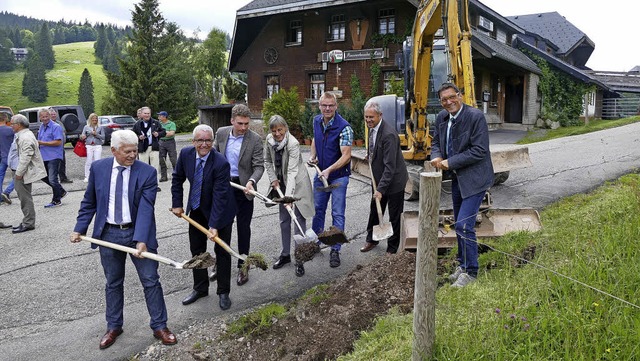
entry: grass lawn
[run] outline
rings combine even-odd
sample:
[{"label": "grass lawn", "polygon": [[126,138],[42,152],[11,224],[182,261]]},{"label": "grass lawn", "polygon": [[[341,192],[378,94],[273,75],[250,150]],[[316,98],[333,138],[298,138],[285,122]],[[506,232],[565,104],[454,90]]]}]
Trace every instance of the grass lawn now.
[{"label": "grass lawn", "polygon": [[640,116],[611,120],[604,120],[600,119],[594,120],[590,120],[588,125],[583,125],[567,127],[563,127],[556,129],[536,129],[528,132],[526,136],[516,143],[519,144],[527,144],[544,141],[552,139],[588,133],[611,128],[622,126],[640,121]]},{"label": "grass lawn", "polygon": [[91,76],[94,88],[94,97],[96,110],[100,110],[107,87],[106,75],[94,55],[93,42],[81,42],[53,46],[56,61],[54,69],[46,72],[49,94],[45,103],[35,103],[30,101],[25,97],[21,95],[24,72],[23,68],[10,72],[0,72],[0,105],[6,105],[12,107],[15,112],[25,108],[49,105],[72,105],[78,103],[78,91],[81,75],[84,69],[87,68]]}]

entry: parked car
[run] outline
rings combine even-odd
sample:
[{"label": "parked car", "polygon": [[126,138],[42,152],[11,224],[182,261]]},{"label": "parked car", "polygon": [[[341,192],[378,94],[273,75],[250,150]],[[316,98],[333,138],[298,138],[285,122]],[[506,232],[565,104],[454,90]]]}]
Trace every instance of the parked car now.
[{"label": "parked car", "polygon": [[11,108],[7,106],[0,106],[0,112],[5,113],[8,115],[9,121],[14,114]]},{"label": "parked car", "polygon": [[54,106],[50,106],[30,108],[20,110],[19,113],[27,117],[29,121],[31,131],[37,136],[41,123],[38,116],[38,110],[45,108],[52,108],[56,110],[58,114],[58,123],[64,126],[66,134],[66,140],[74,146],[78,140],[83,128],[86,124],[86,119],[82,107],[78,105],[56,105]]},{"label": "parked car", "polygon": [[111,135],[113,131],[127,129],[131,130],[136,122],[136,119],[129,115],[104,115],[98,117],[99,121],[99,125],[103,127],[105,131],[105,144],[110,143]]}]

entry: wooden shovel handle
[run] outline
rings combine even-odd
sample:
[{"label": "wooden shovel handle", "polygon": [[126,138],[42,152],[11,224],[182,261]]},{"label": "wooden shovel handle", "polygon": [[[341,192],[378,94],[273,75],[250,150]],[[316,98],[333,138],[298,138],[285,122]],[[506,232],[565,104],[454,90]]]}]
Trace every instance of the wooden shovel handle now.
[{"label": "wooden shovel handle", "polygon": [[[247,257],[239,254],[232,249],[231,249],[229,245],[217,236],[215,236],[213,240],[230,254],[235,257],[239,259],[245,261]],[[181,217],[199,230],[205,234],[210,238],[212,234],[209,230],[198,223],[182,212]]]},{"label": "wooden shovel handle", "polygon": [[[374,196],[374,198],[376,205],[379,220],[379,224],[383,224],[383,216],[380,201],[376,198]],[[370,177],[372,182],[374,194],[376,191],[377,187],[376,182],[374,178],[371,162],[369,159],[368,164],[369,162]]]},{"label": "wooden shovel handle", "polygon": [[[298,221],[294,211],[289,204],[284,204],[285,207],[290,215],[291,219],[292,219],[302,235],[306,234],[305,233]],[[280,189],[280,187],[273,187],[275,188],[280,198],[284,198],[284,196]]]},{"label": "wooden shovel handle", "polygon": [[[79,236],[82,240],[96,244],[102,246],[114,249],[124,252],[132,254],[137,254],[138,250],[133,248],[113,243],[106,241],[100,240],[85,236]],[[146,258],[178,268],[182,268],[182,264],[165,257],[149,252],[141,252],[141,255]]]},{"label": "wooden shovel handle", "polygon": [[[265,203],[271,204],[275,205],[275,202],[274,202],[266,196],[254,190],[250,190],[247,192],[253,196],[259,199]],[[244,186],[240,185],[233,182],[230,182],[231,186],[240,190],[245,191],[248,189]]]},{"label": "wooden shovel handle", "polygon": [[320,173],[322,172],[317,165],[318,164],[312,163],[307,163],[316,169],[318,177],[319,177],[323,184],[325,188],[328,188],[328,183],[327,179]]}]

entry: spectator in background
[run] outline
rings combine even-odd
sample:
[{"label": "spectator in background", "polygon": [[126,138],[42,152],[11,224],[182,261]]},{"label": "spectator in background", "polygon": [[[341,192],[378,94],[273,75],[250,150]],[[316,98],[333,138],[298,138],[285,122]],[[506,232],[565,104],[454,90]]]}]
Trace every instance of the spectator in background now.
[{"label": "spectator in background", "polygon": [[102,147],[105,137],[104,129],[98,124],[98,117],[96,113],[91,113],[88,118],[87,123],[84,127],[80,139],[85,141],[87,152],[85,167],[85,175],[84,182],[87,183],[89,178],[91,163],[101,158]]},{"label": "spectator in background", "polygon": [[[42,180],[52,188],[53,194],[52,201],[43,207],[48,208],[53,208],[61,205],[61,199],[66,196],[67,192],[59,183],[58,178],[59,167],[64,155],[63,142],[64,136],[62,128],[56,123],[51,121],[49,110],[45,108],[38,110],[38,114],[41,124],[38,133],[38,143],[47,174]],[[21,152],[19,146],[17,151]]]},{"label": "spectator in background", "polygon": [[[12,117],[11,122],[12,127],[15,134],[15,139],[19,161],[15,173],[15,188],[21,204],[21,209],[23,213],[23,219],[19,226],[13,228],[13,233],[20,233],[35,229],[36,215],[32,195],[32,183],[43,178],[47,175],[38,145],[38,142],[29,128],[29,121],[24,115],[18,114]],[[48,111],[44,110],[48,116]]]},{"label": "spectator in background", "polygon": [[[133,130],[139,138],[138,147],[138,158],[139,160],[152,166],[159,172],[159,138],[166,136],[166,132],[158,120],[151,118],[151,109],[148,107],[143,107],[140,114],[142,118],[134,124]],[[156,191],[160,192],[161,190],[158,186]]]},{"label": "spectator in background", "polygon": [[166,136],[160,138],[159,149],[159,155],[160,171],[161,175],[160,182],[168,181],[166,158],[168,154],[173,169],[176,167],[177,155],[175,135],[177,129],[176,124],[168,119],[168,114],[165,110],[158,113],[159,121],[166,132]]},{"label": "spectator in background", "polygon": [[[12,204],[10,197],[11,192],[14,190],[15,184],[15,172],[18,167],[19,163],[19,158],[17,148],[16,139],[15,135],[12,143],[11,143],[8,155],[8,167],[13,171],[13,175],[12,179],[8,185],[2,193],[3,202],[7,204]],[[9,122],[9,127],[12,124]]]},{"label": "spectator in background", "polygon": [[14,137],[14,133],[9,122],[8,114],[0,111],[0,198],[0,203],[12,204],[9,195],[12,189],[3,189],[4,178],[9,168],[9,153]]},{"label": "spectator in background", "polygon": [[54,108],[50,107],[49,109],[50,115],[51,120],[58,124],[62,129],[64,136],[62,140],[63,151],[62,155],[62,159],[60,163],[58,172],[60,181],[60,183],[72,183],[73,181],[68,178],[66,172],[66,155],[64,151],[64,145],[67,142],[66,137],[66,130],[65,126],[58,117],[58,113]]}]

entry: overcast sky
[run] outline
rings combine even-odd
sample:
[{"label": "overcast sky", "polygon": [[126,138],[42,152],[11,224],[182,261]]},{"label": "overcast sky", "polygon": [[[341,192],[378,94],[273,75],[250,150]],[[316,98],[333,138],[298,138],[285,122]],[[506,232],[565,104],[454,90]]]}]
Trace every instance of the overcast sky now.
[{"label": "overcast sky", "polygon": [[[636,27],[639,22],[636,1],[625,1],[615,0],[607,2],[588,0],[482,0],[483,3],[504,16],[529,14],[556,11],[581,30],[597,45],[586,66],[598,70],[627,71],[640,63],[640,48],[638,44]],[[0,0],[0,10],[41,19],[54,20],[60,19],[82,21],[87,20],[92,23],[101,22],[125,25],[130,23],[134,0],[112,0],[89,2],[85,0]],[[201,39],[215,26],[228,32],[232,37],[236,11],[252,0],[161,0],[160,9],[166,20],[178,23],[186,35],[190,35],[199,27]]]}]

